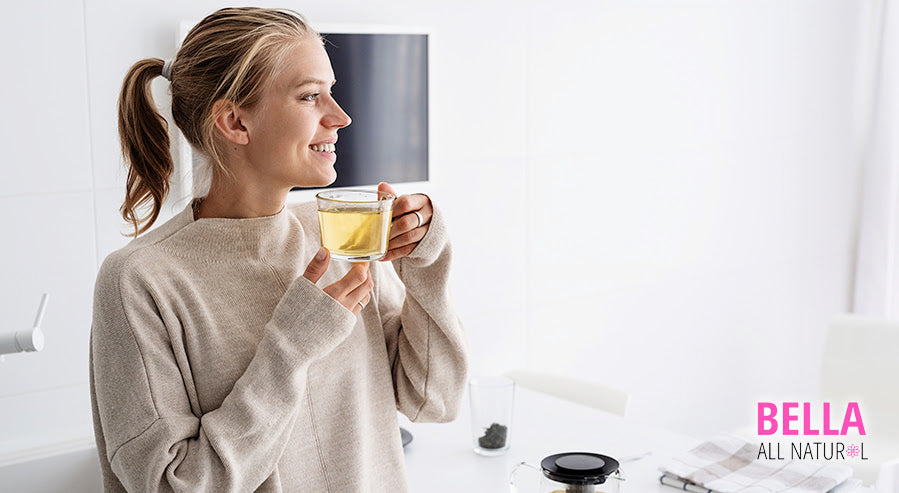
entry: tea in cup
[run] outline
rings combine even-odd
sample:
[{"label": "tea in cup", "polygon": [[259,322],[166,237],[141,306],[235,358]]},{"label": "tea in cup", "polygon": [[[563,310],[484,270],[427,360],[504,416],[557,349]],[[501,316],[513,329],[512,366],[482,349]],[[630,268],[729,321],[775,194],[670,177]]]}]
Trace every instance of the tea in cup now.
[{"label": "tea in cup", "polygon": [[392,207],[395,196],[387,192],[363,190],[327,190],[316,194],[322,246],[328,249],[332,258],[347,260],[353,262],[367,262],[381,259],[386,255],[392,216]]}]

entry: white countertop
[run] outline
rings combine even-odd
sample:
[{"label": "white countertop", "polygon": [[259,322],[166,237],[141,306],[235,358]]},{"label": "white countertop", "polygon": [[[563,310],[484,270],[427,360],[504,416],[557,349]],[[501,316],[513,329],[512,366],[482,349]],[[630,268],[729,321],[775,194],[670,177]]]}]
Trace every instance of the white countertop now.
[{"label": "white countertop", "polygon": [[[610,456],[622,462],[620,468],[627,480],[621,492],[674,492],[673,488],[661,485],[659,467],[667,460],[699,444],[700,440],[543,394],[517,387],[510,436],[510,448],[506,454],[498,457],[484,457],[474,453],[470,428],[470,406],[467,397],[459,418],[452,423],[440,424],[413,423],[400,415],[400,425],[412,433],[413,441],[406,447],[405,454],[410,485],[413,492],[442,493],[504,493],[509,491],[508,480],[512,469],[522,461],[538,466],[544,457],[561,452],[594,452]],[[524,470],[518,475],[523,479],[540,477],[536,471]],[[643,455],[648,452],[652,454],[632,462],[626,462],[627,458]]]}]

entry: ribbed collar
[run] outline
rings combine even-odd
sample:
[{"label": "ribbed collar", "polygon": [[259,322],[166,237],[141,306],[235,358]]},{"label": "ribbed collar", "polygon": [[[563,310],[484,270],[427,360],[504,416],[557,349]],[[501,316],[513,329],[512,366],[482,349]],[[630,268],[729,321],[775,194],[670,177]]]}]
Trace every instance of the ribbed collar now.
[{"label": "ribbed collar", "polygon": [[265,258],[276,255],[291,241],[296,241],[296,236],[302,237],[302,225],[286,206],[279,213],[269,216],[250,218],[206,218],[194,219],[193,210],[193,203],[187,205],[183,211],[176,216],[175,221],[181,226],[178,232],[167,239],[165,247],[179,254],[202,258],[217,259]]}]

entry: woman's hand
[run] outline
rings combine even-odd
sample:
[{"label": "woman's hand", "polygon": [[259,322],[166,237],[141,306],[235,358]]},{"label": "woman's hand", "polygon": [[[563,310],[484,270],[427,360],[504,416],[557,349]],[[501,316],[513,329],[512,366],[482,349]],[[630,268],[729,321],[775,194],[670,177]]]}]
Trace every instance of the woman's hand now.
[{"label": "woman's hand", "polygon": [[[325,292],[354,314],[358,315],[371,299],[371,290],[373,286],[373,282],[369,273],[369,265],[366,261],[354,264],[343,278],[324,288]],[[308,265],[303,276],[313,283],[317,283],[327,269],[330,259],[327,248],[321,247],[314,258]]]},{"label": "woman's hand", "polygon": [[387,254],[381,261],[393,260],[407,256],[412,252],[426,234],[433,214],[433,207],[428,196],[423,194],[418,194],[398,196],[395,190],[389,184],[381,182],[378,186],[379,191],[390,193],[398,197],[394,201],[391,228]]}]

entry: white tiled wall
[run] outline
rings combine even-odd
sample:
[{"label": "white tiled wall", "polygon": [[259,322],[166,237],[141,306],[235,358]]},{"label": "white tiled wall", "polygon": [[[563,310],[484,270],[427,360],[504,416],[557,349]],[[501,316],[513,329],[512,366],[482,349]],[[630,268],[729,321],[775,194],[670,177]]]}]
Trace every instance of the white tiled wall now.
[{"label": "white tiled wall", "polygon": [[[449,219],[455,245],[454,290],[457,306],[470,332],[474,373],[494,373],[522,365],[603,381],[632,391],[635,416],[702,435],[743,422],[745,406],[759,395],[814,391],[816,354],[828,316],[847,307],[858,169],[863,141],[871,47],[864,42],[872,20],[862,16],[867,2],[824,1],[724,3],[713,0],[524,1],[513,4],[499,0],[365,2],[346,0],[294,6],[315,22],[422,26],[432,29],[433,165],[431,191]],[[0,331],[29,326],[43,291],[52,294],[44,324],[48,344],[42,353],[10,356],[0,366],[0,421],[20,424],[2,429],[0,453],[53,439],[63,440],[91,434],[87,393],[87,349],[94,275],[101,259],[127,241],[118,211],[125,181],[116,131],[115,105],[123,75],[138,58],[173,56],[180,20],[199,18],[225,4],[212,0],[139,2],[44,0],[8,6],[11,23],[0,32],[1,86],[0,245]],[[758,359],[772,355],[806,361],[789,369],[761,366]],[[153,86],[159,102],[165,105],[167,85],[161,80]]]},{"label": "white tiled wall", "polygon": [[90,433],[89,406],[84,398],[87,381],[87,344],[93,279],[96,267],[96,242],[88,118],[83,9],[79,2],[41,1],[6,5],[7,26],[0,34],[0,55],[4,61],[0,139],[3,161],[0,171],[0,229],[2,237],[0,305],[0,332],[31,328],[42,292],[51,295],[43,321],[47,343],[44,352],[8,356],[0,365],[0,417],[7,424],[0,439],[0,449],[58,437]]},{"label": "white tiled wall", "polygon": [[0,231],[15,232],[14,240],[4,242],[3,268],[4,279],[4,328],[31,328],[42,292],[48,292],[50,297],[42,324],[47,342],[45,349],[39,353],[10,355],[2,365],[2,395],[22,394],[32,390],[86,383],[87,341],[92,294],[91,289],[95,272],[95,242],[92,195],[90,191],[73,193],[43,194],[0,198]]},{"label": "white tiled wall", "polygon": [[0,35],[0,44],[4,61],[2,109],[3,117],[0,121],[0,147],[3,151],[3,163],[0,169],[0,196],[4,196],[77,190],[86,192],[91,186],[91,167],[89,142],[83,17],[81,3],[39,0],[34,2],[16,2],[5,6],[5,14],[10,21]]}]

